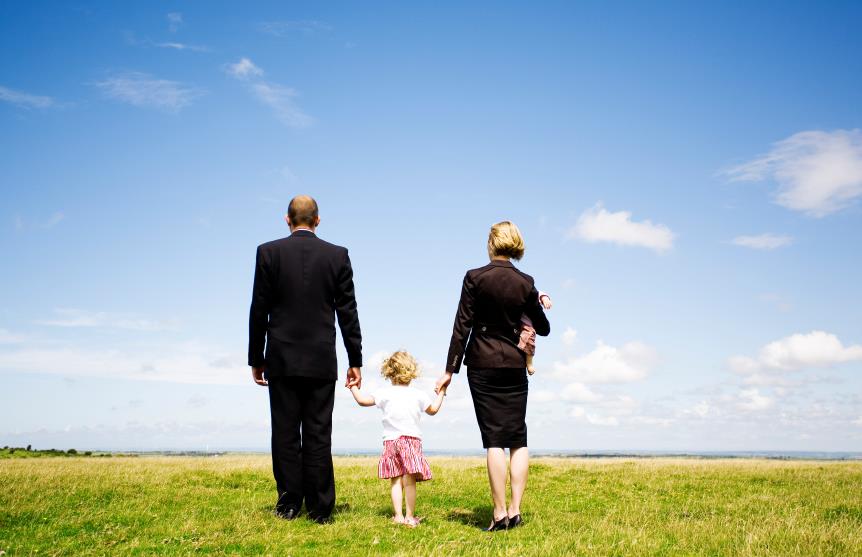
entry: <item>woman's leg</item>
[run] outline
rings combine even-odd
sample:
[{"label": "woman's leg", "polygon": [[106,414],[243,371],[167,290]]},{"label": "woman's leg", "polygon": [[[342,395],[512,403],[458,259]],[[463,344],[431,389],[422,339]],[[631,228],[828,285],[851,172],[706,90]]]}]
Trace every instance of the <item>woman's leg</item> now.
[{"label": "woman's leg", "polygon": [[508,516],[511,517],[520,514],[520,505],[527,482],[529,466],[529,455],[527,447],[511,448],[510,451],[511,494],[511,502],[508,511]]},{"label": "woman's leg", "polygon": [[402,479],[406,504],[405,521],[408,522],[412,522],[414,518],[415,505],[416,499],[416,480],[412,474],[405,474]]},{"label": "woman's leg", "polygon": [[394,512],[394,519],[399,522],[404,520],[402,512],[402,476],[391,478],[391,495]]},{"label": "woman's leg", "polygon": [[506,515],[506,501],[505,497],[507,473],[507,464],[505,452],[503,448],[492,447],[487,449],[487,464],[489,480],[494,507],[493,514],[494,520],[499,520]]}]

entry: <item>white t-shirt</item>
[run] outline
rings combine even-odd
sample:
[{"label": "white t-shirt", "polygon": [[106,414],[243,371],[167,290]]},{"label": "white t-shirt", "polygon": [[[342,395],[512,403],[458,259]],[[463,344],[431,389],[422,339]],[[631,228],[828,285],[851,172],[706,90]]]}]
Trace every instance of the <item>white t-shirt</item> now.
[{"label": "white t-shirt", "polygon": [[380,389],[373,394],[376,406],[383,411],[383,440],[394,440],[401,436],[409,436],[421,438],[421,431],[419,427],[419,423],[421,416],[432,403],[431,397],[426,393],[416,388],[409,386],[396,386],[392,385]]}]

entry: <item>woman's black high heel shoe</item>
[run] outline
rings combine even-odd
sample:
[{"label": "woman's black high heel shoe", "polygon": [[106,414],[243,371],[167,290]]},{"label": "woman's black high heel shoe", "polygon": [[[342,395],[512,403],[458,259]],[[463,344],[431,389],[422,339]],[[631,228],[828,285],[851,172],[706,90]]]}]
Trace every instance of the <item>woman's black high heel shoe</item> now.
[{"label": "woman's black high heel shoe", "polygon": [[484,530],[489,532],[503,530],[507,530],[509,526],[509,520],[508,516],[505,516],[499,520],[494,520],[491,525]]}]

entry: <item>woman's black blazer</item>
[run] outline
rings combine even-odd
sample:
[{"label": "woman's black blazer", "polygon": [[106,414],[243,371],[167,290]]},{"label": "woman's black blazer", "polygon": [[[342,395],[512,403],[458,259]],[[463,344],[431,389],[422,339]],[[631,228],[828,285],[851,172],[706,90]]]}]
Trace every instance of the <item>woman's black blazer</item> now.
[{"label": "woman's black blazer", "polygon": [[446,372],[458,373],[463,361],[468,367],[483,368],[524,368],[526,364],[526,354],[517,348],[522,314],[526,314],[532,321],[538,335],[547,336],[550,331],[550,325],[538,300],[538,293],[532,277],[518,270],[509,261],[493,260],[487,265],[467,272],[464,279],[458,308],[455,319],[447,360]]}]

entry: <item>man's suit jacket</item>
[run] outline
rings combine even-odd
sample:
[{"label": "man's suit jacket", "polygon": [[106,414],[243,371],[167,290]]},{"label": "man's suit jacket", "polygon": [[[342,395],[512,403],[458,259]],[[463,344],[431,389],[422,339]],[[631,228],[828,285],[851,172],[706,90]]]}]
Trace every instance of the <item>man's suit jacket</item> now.
[{"label": "man's suit jacket", "polygon": [[335,318],[336,314],[351,367],[362,367],[361,334],[354,289],[352,269],[347,249],[322,240],[308,230],[298,230],[287,237],[260,245],[257,249],[254,283],[249,323],[249,366],[265,366],[267,377],[299,376],[336,380],[337,375]]},{"label": "man's suit jacket", "polygon": [[468,367],[483,368],[525,368],[527,355],[517,347],[522,315],[526,314],[531,319],[537,335],[546,336],[550,333],[550,325],[539,302],[533,278],[517,269],[508,261],[492,260],[488,265],[468,271],[465,276],[447,358],[446,372],[455,373],[459,371],[463,360]]}]

